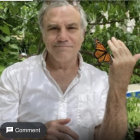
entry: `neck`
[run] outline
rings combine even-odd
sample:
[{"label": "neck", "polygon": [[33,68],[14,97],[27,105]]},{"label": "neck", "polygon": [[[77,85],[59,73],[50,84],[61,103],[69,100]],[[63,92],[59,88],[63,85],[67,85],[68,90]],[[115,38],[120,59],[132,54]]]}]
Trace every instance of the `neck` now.
[{"label": "neck", "polygon": [[73,69],[77,69],[79,66],[79,61],[78,56],[76,56],[71,59],[57,59],[53,58],[50,54],[47,54],[46,59],[46,65],[48,70],[64,70],[65,71]]}]

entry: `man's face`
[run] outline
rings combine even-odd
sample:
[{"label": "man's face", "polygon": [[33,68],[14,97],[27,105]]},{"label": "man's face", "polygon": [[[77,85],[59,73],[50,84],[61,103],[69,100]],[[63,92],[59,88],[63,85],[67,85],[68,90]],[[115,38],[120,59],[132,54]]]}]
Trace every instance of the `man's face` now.
[{"label": "man's face", "polygon": [[80,13],[75,9],[71,6],[61,6],[63,7],[58,7],[50,9],[44,16],[43,21],[43,40],[48,51],[48,54],[57,59],[61,59],[65,60],[67,59],[71,59],[76,56],[81,47],[81,45],[84,39],[83,31],[81,27],[81,24]]}]

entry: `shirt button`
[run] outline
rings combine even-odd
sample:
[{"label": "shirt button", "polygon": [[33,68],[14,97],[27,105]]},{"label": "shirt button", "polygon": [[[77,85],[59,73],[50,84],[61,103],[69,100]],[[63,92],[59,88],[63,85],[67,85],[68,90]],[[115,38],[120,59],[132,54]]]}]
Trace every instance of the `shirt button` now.
[{"label": "shirt button", "polygon": [[65,100],[65,98],[63,96],[61,100],[64,102]]}]

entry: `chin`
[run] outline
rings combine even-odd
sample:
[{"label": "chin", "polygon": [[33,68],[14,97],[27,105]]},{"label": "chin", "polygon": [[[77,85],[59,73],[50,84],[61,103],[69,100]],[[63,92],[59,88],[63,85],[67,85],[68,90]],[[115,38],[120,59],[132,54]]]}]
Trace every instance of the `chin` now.
[{"label": "chin", "polygon": [[66,53],[61,52],[63,53],[57,53],[57,59],[62,60],[60,61],[65,61],[73,59],[73,54],[68,53],[64,52]]}]

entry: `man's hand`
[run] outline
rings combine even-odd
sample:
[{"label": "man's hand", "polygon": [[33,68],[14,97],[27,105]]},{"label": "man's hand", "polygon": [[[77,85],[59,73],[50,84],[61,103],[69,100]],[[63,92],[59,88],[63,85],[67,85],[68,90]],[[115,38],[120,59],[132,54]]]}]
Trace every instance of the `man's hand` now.
[{"label": "man's hand", "polygon": [[133,73],[133,69],[136,63],[140,58],[140,54],[137,54],[133,56],[129,50],[122,41],[118,40],[114,37],[112,37],[112,39],[108,41],[108,44],[113,54],[113,62],[110,66],[109,80],[111,86],[112,85],[115,89],[117,88],[121,90],[125,90],[126,92],[132,73]]},{"label": "man's hand", "polygon": [[113,54],[113,62],[110,66],[109,77],[109,88],[106,106],[106,109],[103,122],[102,123],[100,126],[96,127],[95,132],[95,140],[122,140],[125,138],[127,131],[127,120],[126,101],[126,93],[127,89],[131,76],[133,72],[134,67],[136,63],[140,58],[140,54],[137,54],[133,56],[131,53],[122,41],[115,39],[117,38],[112,37],[112,39],[108,41],[108,44]]},{"label": "man's hand", "polygon": [[70,122],[70,119],[66,118],[68,119],[62,119],[58,120],[50,121],[46,124],[47,129],[47,133],[46,138],[48,140],[70,140],[70,137],[74,139],[74,140],[78,140],[78,135],[72,130],[67,126],[65,125]]}]

